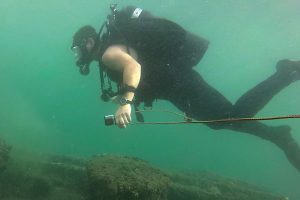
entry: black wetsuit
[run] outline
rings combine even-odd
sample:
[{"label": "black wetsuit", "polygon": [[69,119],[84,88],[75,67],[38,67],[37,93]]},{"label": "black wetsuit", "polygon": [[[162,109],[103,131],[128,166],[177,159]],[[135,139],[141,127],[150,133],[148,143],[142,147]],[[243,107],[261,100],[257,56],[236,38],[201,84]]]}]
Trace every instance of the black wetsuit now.
[{"label": "black wetsuit", "polygon": [[[138,17],[132,15],[136,11],[134,7],[128,7],[119,12],[115,26],[117,29],[112,31],[110,38],[107,41],[107,45],[116,44],[124,44],[138,52],[139,59],[138,60],[142,67],[142,77],[136,95],[137,101],[149,103],[155,99],[162,99],[170,101],[179,109],[184,112],[189,116],[197,120],[205,120],[244,117],[252,117],[266,105],[272,98],[276,94],[291,83],[292,79],[284,74],[277,72],[250,90],[239,98],[234,105],[220,93],[206,82],[192,67],[196,65],[200,61],[208,46],[208,41],[185,31],[182,27],[168,20],[154,17],[145,11],[142,11]],[[271,127],[257,121],[248,121],[250,122],[226,123],[211,123],[206,125],[214,129],[228,129],[248,133],[273,142],[283,150],[292,164],[300,171],[300,152],[299,147],[296,142],[291,138],[290,129],[288,126]],[[108,72],[111,78],[117,82],[122,82],[122,76],[111,71]]]}]

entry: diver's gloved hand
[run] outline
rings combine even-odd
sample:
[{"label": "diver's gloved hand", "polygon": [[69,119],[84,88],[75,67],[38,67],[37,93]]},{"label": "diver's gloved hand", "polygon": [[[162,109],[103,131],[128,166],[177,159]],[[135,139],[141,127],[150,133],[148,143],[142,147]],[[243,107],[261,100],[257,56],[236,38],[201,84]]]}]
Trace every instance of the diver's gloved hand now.
[{"label": "diver's gloved hand", "polygon": [[115,119],[116,123],[119,128],[126,128],[126,124],[127,126],[131,121],[131,105],[129,104],[125,104],[127,105],[121,105],[117,110],[115,115]]}]

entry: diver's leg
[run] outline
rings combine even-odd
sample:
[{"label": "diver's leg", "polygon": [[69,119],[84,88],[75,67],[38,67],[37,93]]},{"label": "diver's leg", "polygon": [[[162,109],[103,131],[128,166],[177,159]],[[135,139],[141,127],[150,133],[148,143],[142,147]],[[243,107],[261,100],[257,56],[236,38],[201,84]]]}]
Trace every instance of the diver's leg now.
[{"label": "diver's leg", "polygon": [[237,122],[233,124],[233,126],[226,128],[236,131],[248,133],[257,136],[261,138],[272,142],[282,150],[285,154],[290,163],[299,171],[300,171],[300,149],[299,145],[294,139],[291,134],[291,129],[290,127],[285,125],[281,126],[274,127],[272,126],[268,126],[262,123],[255,121],[251,121],[247,122]]},{"label": "diver's leg", "polygon": [[[186,71],[170,72],[168,76],[168,82],[164,86],[161,96],[165,96],[166,99],[171,101],[176,107],[185,112],[188,116],[198,120],[204,120],[218,119],[229,118],[233,106],[229,100],[228,100],[220,93],[214,88],[207,83],[196,71],[192,70],[188,70]],[[218,127],[214,128],[218,130]],[[218,126],[217,123],[215,126]]]},{"label": "diver's leg", "polygon": [[250,90],[238,99],[233,108],[232,113],[231,111],[232,116],[237,117],[252,117],[266,105],[272,98],[274,96],[284,88],[293,82],[300,79],[300,61],[281,60],[277,64],[277,71],[271,76]]},{"label": "diver's leg", "polygon": [[[232,112],[231,110],[232,117],[252,117],[268,103],[276,94],[289,85],[293,82],[300,80],[300,61],[292,61],[286,59],[278,62],[276,67],[277,69],[276,73],[250,90],[241,97],[240,98],[233,107]],[[272,142],[282,149],[286,155],[289,161],[300,171],[300,149],[298,144],[293,138],[291,134],[291,129],[289,126],[271,127],[258,122],[245,122],[241,123],[236,123],[229,129],[240,131],[247,132],[251,134],[256,135],[264,139],[266,139]],[[265,132],[262,135],[261,132]]]},{"label": "diver's leg", "polygon": [[[222,95],[208,84],[205,81],[197,72],[191,70],[178,75],[170,75],[172,78],[165,89],[165,97],[173,103],[179,109],[187,113],[188,116],[198,120],[222,119],[232,117],[231,112],[234,106]],[[228,129],[251,134],[270,141],[272,142],[282,149],[291,163],[300,171],[300,149],[297,143],[295,142],[290,133],[290,128],[287,126],[271,127],[256,121],[249,122],[219,123],[209,123],[208,126],[214,129]]]}]

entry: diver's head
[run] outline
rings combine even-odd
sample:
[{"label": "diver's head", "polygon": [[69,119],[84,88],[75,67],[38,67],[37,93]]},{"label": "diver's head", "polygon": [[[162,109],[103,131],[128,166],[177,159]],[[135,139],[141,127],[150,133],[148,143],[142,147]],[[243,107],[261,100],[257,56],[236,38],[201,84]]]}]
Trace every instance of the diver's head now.
[{"label": "diver's head", "polygon": [[79,68],[81,74],[86,76],[89,72],[89,65],[93,59],[93,58],[95,54],[95,50],[97,50],[97,44],[96,43],[98,35],[96,31],[92,26],[87,25],[82,27],[74,34],[73,39],[73,43],[71,47],[76,59],[76,64]]}]

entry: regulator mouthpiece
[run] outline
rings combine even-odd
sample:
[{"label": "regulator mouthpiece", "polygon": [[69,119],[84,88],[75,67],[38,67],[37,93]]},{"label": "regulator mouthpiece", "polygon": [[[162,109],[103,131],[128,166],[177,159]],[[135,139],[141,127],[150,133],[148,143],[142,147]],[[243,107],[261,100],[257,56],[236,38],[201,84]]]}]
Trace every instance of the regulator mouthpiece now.
[{"label": "regulator mouthpiece", "polygon": [[83,64],[85,65],[80,65],[79,68],[80,74],[86,76],[84,75],[88,75],[90,71],[89,66],[88,64]]}]

